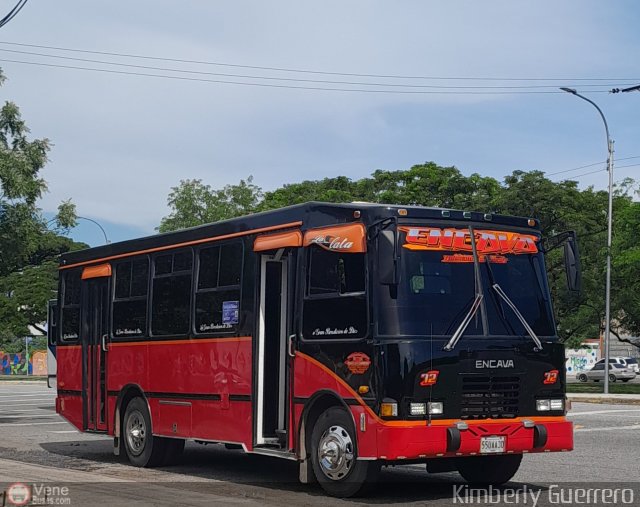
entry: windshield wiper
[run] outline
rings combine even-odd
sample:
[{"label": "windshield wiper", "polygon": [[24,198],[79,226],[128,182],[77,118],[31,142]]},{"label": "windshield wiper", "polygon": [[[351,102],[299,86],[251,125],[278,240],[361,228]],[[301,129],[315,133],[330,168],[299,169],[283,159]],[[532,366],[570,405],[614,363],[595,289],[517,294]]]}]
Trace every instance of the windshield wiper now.
[{"label": "windshield wiper", "polygon": [[454,333],[451,338],[443,348],[443,350],[447,351],[451,351],[455,347],[457,343],[464,333],[469,324],[476,314],[481,305],[483,299],[483,295],[481,293],[477,293],[473,303],[469,311],[459,326]]},{"label": "windshield wiper", "polygon": [[499,284],[495,283],[492,286],[493,288],[498,294],[507,304],[512,310],[536,345],[538,350],[542,350],[543,347],[541,342],[535,333],[529,325],[516,306],[510,299],[506,294]]}]

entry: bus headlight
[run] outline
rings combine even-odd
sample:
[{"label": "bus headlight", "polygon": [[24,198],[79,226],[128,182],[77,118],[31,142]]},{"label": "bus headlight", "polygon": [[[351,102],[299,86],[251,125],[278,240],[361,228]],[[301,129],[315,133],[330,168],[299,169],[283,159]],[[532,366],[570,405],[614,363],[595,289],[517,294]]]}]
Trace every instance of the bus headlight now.
[{"label": "bus headlight", "polygon": [[538,399],[540,400],[536,400],[536,407],[537,411],[548,411],[551,409],[550,404],[550,400],[546,399]]},{"label": "bus headlight", "polygon": [[430,402],[427,404],[428,412],[431,415],[439,415],[443,414],[443,402]]},{"label": "bus headlight", "polygon": [[409,411],[411,416],[422,416],[426,415],[426,404],[424,403],[410,403],[409,407]]},{"label": "bus headlight", "polygon": [[550,402],[550,406],[551,410],[557,411],[564,410],[564,400],[560,399],[551,399]]},{"label": "bus headlight", "polygon": [[536,401],[536,407],[537,411],[564,411],[564,399],[540,399]]}]

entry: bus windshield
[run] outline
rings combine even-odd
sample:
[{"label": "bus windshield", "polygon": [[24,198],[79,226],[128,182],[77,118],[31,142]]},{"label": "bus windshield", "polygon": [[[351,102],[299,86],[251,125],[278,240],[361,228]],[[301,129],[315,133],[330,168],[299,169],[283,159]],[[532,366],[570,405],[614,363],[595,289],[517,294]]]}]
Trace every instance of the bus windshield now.
[{"label": "bus windshield", "polygon": [[[395,294],[386,286],[376,284],[379,301],[378,334],[382,336],[451,336],[470,309],[476,296],[476,286],[472,248],[468,229],[405,228],[400,227],[401,254],[399,283]],[[475,231],[481,279],[488,326],[487,334],[493,336],[528,336],[522,323],[493,287],[496,283],[514,304],[537,336],[556,336],[542,254],[537,249],[537,236],[498,231]],[[482,321],[479,311],[467,328],[464,336],[484,336]]]}]

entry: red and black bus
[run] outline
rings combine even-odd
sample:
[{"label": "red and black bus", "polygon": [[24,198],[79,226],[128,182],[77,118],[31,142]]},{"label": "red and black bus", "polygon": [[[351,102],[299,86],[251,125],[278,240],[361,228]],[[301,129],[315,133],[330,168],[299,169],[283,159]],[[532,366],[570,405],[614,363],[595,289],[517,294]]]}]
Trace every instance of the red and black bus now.
[{"label": "red and black bus", "polygon": [[[134,466],[168,465],[182,453],[186,439],[239,445],[246,451],[299,461],[301,482],[317,481],[331,495],[348,496],[357,493],[385,464],[424,463],[431,472],[458,470],[470,482],[504,483],[516,473],[524,453],[572,450],[572,424],[566,419],[564,349],[557,339],[538,220],[455,210],[360,203],[334,204],[312,202],[193,228],[64,254],[61,258],[57,334],[57,412],[82,431],[113,435],[115,454],[125,453]],[[569,288],[577,288],[580,274],[574,235],[567,233],[564,238]]]}]

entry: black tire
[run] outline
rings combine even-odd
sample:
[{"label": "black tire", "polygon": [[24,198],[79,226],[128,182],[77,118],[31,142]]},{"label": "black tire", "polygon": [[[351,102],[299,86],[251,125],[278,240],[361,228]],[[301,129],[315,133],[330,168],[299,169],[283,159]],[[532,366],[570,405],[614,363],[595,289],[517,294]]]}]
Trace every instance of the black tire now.
[{"label": "black tire", "polygon": [[456,463],[459,472],[466,481],[473,484],[483,484],[500,485],[506,483],[515,475],[519,468],[522,458],[522,454],[513,454],[511,455],[487,456],[477,456],[458,458]]},{"label": "black tire", "polygon": [[121,429],[121,437],[124,441],[124,445],[126,453],[131,464],[140,467],[154,467],[163,464],[167,447],[167,440],[160,437],[155,437],[152,433],[151,419],[148,410],[146,401],[140,397],[136,397],[129,402],[126,408]]},{"label": "black tire", "polygon": [[578,380],[583,383],[584,383],[588,382],[588,378],[586,374],[581,374],[578,376]]},{"label": "black tire", "polygon": [[612,374],[609,374],[609,380],[611,383],[615,383],[617,380],[616,376]]},{"label": "black tire", "polygon": [[[311,437],[311,460],[314,473],[321,487],[331,496],[345,498],[364,493],[368,486],[374,483],[381,466],[377,461],[357,461],[357,455],[356,434],[351,417],[343,408],[331,407],[320,415],[313,426]],[[336,449],[338,453],[336,458]]]}]

